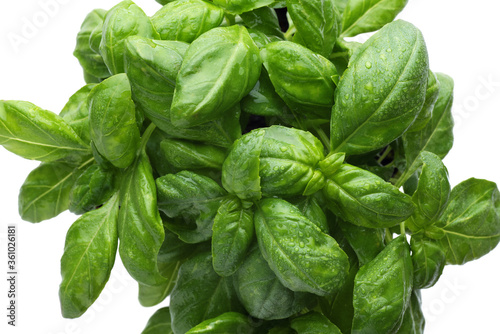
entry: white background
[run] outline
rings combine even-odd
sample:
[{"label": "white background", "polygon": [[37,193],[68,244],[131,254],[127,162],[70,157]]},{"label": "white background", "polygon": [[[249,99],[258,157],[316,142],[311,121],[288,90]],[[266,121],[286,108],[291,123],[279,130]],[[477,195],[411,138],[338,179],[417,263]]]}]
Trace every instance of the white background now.
[{"label": "white background", "polygon": [[[31,224],[20,220],[17,210],[18,191],[28,173],[38,163],[19,158],[0,147],[0,274],[0,328],[8,333],[67,334],[140,333],[152,313],[161,306],[147,309],[138,305],[136,285],[127,275],[118,259],[110,283],[101,297],[85,316],[76,320],[65,320],[59,314],[58,287],[60,282],[59,263],[63,250],[66,231],[76,217],[67,212],[54,219],[38,224]],[[455,146],[445,161],[449,170],[452,186],[470,177],[484,178],[500,183],[499,159],[500,129],[500,80],[499,5],[493,0],[458,1],[448,0],[412,0],[400,17],[414,24],[421,29],[426,40],[433,70],[451,75],[455,81]],[[72,55],[76,35],[83,19],[90,10],[98,7],[110,9],[117,1],[101,0],[72,1],[68,0],[24,0],[20,1],[1,1],[0,6],[0,99],[14,99],[30,101],[41,107],[58,113],[71,95],[84,84],[78,62]],[[500,312],[500,247],[487,256],[464,266],[447,267],[439,283],[423,293],[425,311],[427,318],[426,334],[452,333],[499,333],[498,319]],[[18,300],[18,327],[14,329],[6,326],[7,287],[4,277],[6,271],[6,255],[5,236],[7,224],[18,224],[19,265]],[[152,0],[136,0],[137,4],[151,16],[160,6]],[[10,40],[14,35],[24,38],[23,43],[17,46]],[[30,23],[39,25],[35,30],[22,31]],[[42,4],[56,3],[48,8]]]}]

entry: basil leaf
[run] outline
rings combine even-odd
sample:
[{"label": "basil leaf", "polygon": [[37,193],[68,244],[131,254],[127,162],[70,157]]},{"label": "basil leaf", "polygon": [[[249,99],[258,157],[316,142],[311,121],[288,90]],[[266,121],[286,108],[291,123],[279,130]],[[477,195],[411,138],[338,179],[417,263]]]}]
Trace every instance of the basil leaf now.
[{"label": "basil leaf", "polygon": [[266,261],[263,257],[258,247],[254,247],[249,253],[240,267],[234,276],[234,285],[239,299],[250,315],[256,318],[267,320],[284,319],[293,315],[310,305],[314,299],[311,294],[303,292],[295,292],[285,287],[271,269]]},{"label": "basil leaf", "polygon": [[414,270],[414,275],[413,284],[415,289],[420,289],[429,288],[435,285],[442,273],[446,262],[446,257],[445,253],[439,245],[435,241],[412,237],[411,241],[412,259]]},{"label": "basil leaf", "polygon": [[118,196],[114,195],[105,205],[98,209],[87,213],[80,217],[68,230],[64,252],[61,261],[62,282],[59,291],[62,313],[65,318],[78,318],[95,302],[109,278],[115,259],[118,241],[117,226],[117,220],[119,207]]},{"label": "basil leaf", "polygon": [[403,235],[391,241],[383,251],[372,261],[360,268],[355,280],[353,304],[355,310],[352,329],[353,333],[367,332],[384,334],[397,332],[402,323],[405,311],[409,303],[412,291],[413,269],[410,254],[410,248]]},{"label": "basil leaf", "polygon": [[283,285],[294,291],[310,292],[322,296],[332,293],[341,287],[347,276],[349,265],[347,256],[341,249],[333,238],[321,232],[321,230],[300,213],[298,209],[284,200],[267,198],[261,201],[254,218],[258,243],[264,257]]},{"label": "basil leaf", "polygon": [[212,260],[210,252],[206,252],[198,255],[188,260],[181,266],[177,282],[172,292],[170,300],[170,310],[172,318],[172,327],[175,333],[185,333],[189,330],[203,321],[231,311],[238,312],[241,308],[234,290],[231,279],[218,276],[213,269],[212,264]]},{"label": "basil leaf", "polygon": [[320,204],[316,198],[312,196],[308,196],[295,200],[291,200],[291,204],[295,205],[305,217],[309,219],[313,223],[320,228],[321,231],[326,234],[329,234],[329,227],[328,223],[327,218]]},{"label": "basil leaf", "polygon": [[171,2],[163,7],[151,17],[151,21],[154,27],[159,34],[161,40],[167,40],[182,41],[187,43],[191,43],[202,34],[220,25],[223,19],[224,14],[223,10],[206,1],[198,0],[187,0],[183,1],[177,1]]},{"label": "basil leaf", "polygon": [[118,228],[120,240],[119,250],[121,259],[128,272],[137,282],[148,285],[158,285],[166,280],[159,274],[157,256],[164,239],[163,225],[158,212],[156,189],[151,167],[144,151],[138,157],[130,167],[125,170],[122,176],[122,183],[120,189],[120,207]]},{"label": "basil leaf", "polygon": [[263,69],[257,83],[247,96],[242,99],[241,103],[241,107],[244,112],[251,114],[265,116],[275,116],[279,117],[285,115],[287,112],[287,107],[285,103],[276,92],[267,72],[265,69]]},{"label": "basil leaf", "polygon": [[356,254],[359,262],[359,266],[361,267],[365,264],[373,260],[385,247],[385,233],[384,229],[377,229],[358,226],[342,221],[339,218],[338,222],[343,234]]},{"label": "basil leaf", "polygon": [[88,101],[88,96],[93,88],[97,85],[94,84],[88,84],[72,95],[62,110],[59,115],[67,124],[71,126],[81,139],[86,143],[90,143],[91,140],[90,135],[89,114]]},{"label": "basil leaf", "polygon": [[387,25],[356,50],[356,55],[352,57],[348,68],[344,73],[335,94],[336,103],[332,111],[331,120],[331,138],[332,152],[344,152],[348,155],[361,154],[382,148],[403,134],[413,122],[422,108],[425,101],[426,85],[428,78],[428,56],[426,46],[421,33],[416,27],[406,21],[396,21]]},{"label": "basil leaf", "polygon": [[397,15],[402,11],[408,2],[408,0],[349,0],[346,5],[343,15],[342,30],[341,37],[351,37],[363,33],[375,31],[381,28],[385,25],[393,21]]},{"label": "basil leaf", "polygon": [[371,228],[384,228],[394,226],[404,221],[411,216],[414,210],[414,205],[410,196],[400,192],[396,187],[377,176],[365,170],[348,164],[344,164],[333,174],[327,178],[326,185],[323,192],[328,201],[328,208],[344,220],[355,225]]},{"label": "basil leaf", "polygon": [[274,4],[277,1],[273,0],[213,0],[214,4],[221,7],[228,12],[232,14],[240,14],[251,11],[255,9]]},{"label": "basil leaf", "polygon": [[218,333],[240,333],[251,334],[255,332],[255,325],[251,321],[248,316],[235,312],[228,312],[214,318],[206,320],[189,330],[186,334],[209,333],[217,334]]},{"label": "basil leaf", "polygon": [[99,49],[103,59],[109,70],[114,75],[124,72],[124,42],[128,36],[139,36],[151,38],[159,38],[158,34],[155,30],[149,18],[133,1],[126,0],[121,2],[109,10],[105,15],[102,30],[102,38]]},{"label": "basil leaf", "polygon": [[3,145],[5,149],[26,159],[37,160],[44,162],[49,162],[76,155],[85,155],[90,153],[90,149],[70,126],[59,116],[49,111],[40,108],[31,103],[22,101],[0,101],[0,145]]},{"label": "basil leaf", "polygon": [[261,60],[259,54],[259,50],[244,27],[236,25],[235,26],[214,28],[196,39],[189,47],[186,53],[178,75],[171,110],[171,121],[174,126],[186,128],[212,121],[224,116],[226,112],[251,91],[260,76],[261,66]]},{"label": "basil leaf", "polygon": [[495,183],[484,180],[471,178],[454,187],[451,193],[447,206],[435,225],[440,231],[444,232],[444,237],[438,241],[442,248],[445,250],[447,263],[452,264],[462,264],[480,258],[492,250],[500,241],[500,218],[498,212],[500,205],[499,193]]},{"label": "basil leaf", "polygon": [[427,87],[426,94],[426,98],[424,104],[415,121],[408,130],[409,132],[418,131],[422,130],[432,117],[432,113],[435,105],[439,96],[440,84],[437,78],[436,74],[429,70],[428,82]]},{"label": "basil leaf", "polygon": [[246,12],[239,15],[247,27],[261,32],[269,36],[275,36],[280,39],[284,39],[284,35],[279,24],[278,17],[275,10],[271,8],[267,7],[262,7],[252,11]]},{"label": "basil leaf", "polygon": [[160,147],[167,162],[176,168],[183,170],[190,169],[196,169],[207,168],[221,170],[226,156],[226,150],[211,145],[207,145],[199,143],[194,143],[183,140],[169,139],[165,139],[160,142]]},{"label": "basil leaf", "polygon": [[299,333],[304,334],[320,334],[325,333],[338,334],[342,334],[338,327],[329,321],[323,314],[316,312],[312,312],[305,314],[291,320],[291,327]]},{"label": "basil leaf", "polygon": [[158,310],[152,315],[147,324],[145,328],[140,334],[172,334],[174,333],[171,326],[171,319],[169,307],[165,307]]},{"label": "basil leaf", "polygon": [[407,308],[405,312],[403,322],[400,328],[397,332],[399,334],[404,334],[408,333],[417,334],[424,334],[425,320],[424,315],[421,306],[421,297],[420,290],[414,290],[412,293],[410,303]]},{"label": "basil leaf", "polygon": [[21,187],[19,195],[19,213],[22,219],[34,223],[53,218],[69,208],[70,202],[70,190],[85,166],[91,162],[91,160],[82,163],[80,166],[70,163],[62,161],[50,162],[41,164],[30,173]]},{"label": "basil leaf", "polygon": [[132,101],[129,81],[126,74],[119,74],[109,78],[93,88],[89,96],[89,112],[90,132],[92,140],[99,153],[116,167],[121,168],[127,168],[135,159],[140,140],[140,134],[136,122],[136,115],[134,102]]}]

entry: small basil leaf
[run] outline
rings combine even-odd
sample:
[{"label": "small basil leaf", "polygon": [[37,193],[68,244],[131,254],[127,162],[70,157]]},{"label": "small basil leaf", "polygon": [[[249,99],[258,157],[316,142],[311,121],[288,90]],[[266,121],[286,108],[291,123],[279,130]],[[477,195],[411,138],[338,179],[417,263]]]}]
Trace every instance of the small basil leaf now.
[{"label": "small basil leaf", "polygon": [[24,158],[46,162],[57,160],[68,157],[72,155],[84,155],[89,153],[90,149],[70,126],[59,116],[49,111],[40,108],[31,103],[22,101],[0,101],[0,145],[3,145],[5,149]]},{"label": "small basil leaf", "polygon": [[333,293],[342,286],[347,276],[349,267],[348,257],[341,249],[333,238],[321,232],[319,228],[302,215],[296,207],[281,199],[264,199],[259,204],[254,218],[257,238],[262,254],[283,285],[294,291],[310,292],[322,296]]},{"label": "small basil leaf", "polygon": [[92,140],[100,154],[118,168],[127,168],[135,159],[140,140],[140,134],[136,122],[136,117],[135,106],[131,96],[130,84],[126,74],[119,74],[109,78],[93,88],[89,96],[89,112],[90,132]]},{"label": "small basil leaf", "polygon": [[339,328],[328,320],[323,314],[316,312],[312,312],[305,314],[291,320],[291,327],[299,333],[304,334],[321,334],[325,333],[336,334],[342,334]]},{"label": "small basil leaf", "polygon": [[353,224],[370,228],[383,228],[395,226],[410,217],[414,210],[414,206],[411,197],[401,192],[394,186],[374,174],[362,169],[348,164],[343,164],[334,174],[327,178],[326,185],[323,192],[328,201],[328,207],[337,215],[346,221]]},{"label": "small basil leaf", "polygon": [[265,69],[263,69],[257,83],[247,96],[242,99],[241,103],[241,107],[244,112],[251,114],[263,116],[275,116],[280,117],[287,113],[287,107],[285,103],[276,92],[274,87],[270,80],[269,75]]},{"label": "small basil leaf", "polygon": [[161,40],[167,40],[182,41],[187,43],[191,43],[202,34],[220,25],[223,19],[224,14],[223,10],[206,1],[198,0],[186,0],[184,1],[176,1],[168,3],[151,17],[151,21],[154,27],[159,34]]},{"label": "small basil leaf", "polygon": [[141,153],[131,166],[125,170],[122,176],[122,183],[120,189],[120,207],[118,228],[120,240],[119,250],[121,259],[128,272],[137,282],[148,285],[158,285],[166,280],[159,274],[157,256],[164,239],[164,232],[163,225],[158,212],[156,189],[151,167],[145,153]]},{"label": "small basil leaf", "polygon": [[412,237],[411,241],[412,259],[414,270],[414,277],[413,284],[415,289],[431,288],[439,279],[446,263],[446,257],[445,253],[439,245],[435,241]]},{"label": "small basil leaf", "polygon": [[420,290],[414,290],[412,293],[410,303],[406,309],[404,317],[403,322],[400,328],[397,332],[397,334],[405,334],[409,333],[416,334],[424,334],[425,320],[424,315],[421,306],[421,295]]},{"label": "small basil leaf", "polygon": [[328,234],[329,232],[329,227],[326,216],[320,204],[316,198],[312,196],[306,196],[308,197],[303,197],[297,200],[292,200],[291,203],[297,207],[304,216],[317,226],[318,226],[323,233]]},{"label": "small basil leaf", "polygon": [[415,121],[408,130],[409,132],[418,131],[422,130],[432,117],[432,113],[435,105],[439,96],[440,85],[438,80],[436,74],[429,70],[428,82],[427,86],[426,97],[425,102]]},{"label": "small basil leaf", "polygon": [[384,250],[372,261],[360,268],[355,280],[353,304],[355,310],[352,329],[353,333],[367,332],[384,334],[397,332],[402,323],[405,311],[410,301],[412,291],[413,269],[410,254],[410,248],[404,236],[400,236],[390,242]]},{"label": "small basil leaf", "polygon": [[127,0],[121,2],[109,10],[105,15],[102,30],[102,38],[99,49],[103,59],[112,75],[115,75],[120,73],[124,73],[124,42],[127,37],[136,35],[151,38],[157,38],[159,37],[152,24],[149,18],[133,1]]},{"label": "small basil leaf", "polygon": [[100,294],[109,278],[115,259],[118,241],[117,226],[117,221],[119,206],[118,196],[114,195],[105,205],[98,209],[85,214],[75,221],[68,231],[63,255],[61,261],[62,282],[59,291],[62,313],[65,318],[76,318],[80,316],[90,307]]},{"label": "small basil leaf", "polygon": [[147,324],[145,328],[140,334],[174,334],[171,325],[171,319],[169,307],[165,307],[158,310],[152,315]]},{"label": "small basil leaf", "polygon": [[189,47],[186,53],[178,75],[171,110],[171,121],[174,126],[186,128],[202,124],[223,117],[225,113],[251,91],[260,76],[261,66],[261,60],[259,54],[259,50],[244,27],[236,25],[235,26],[214,28],[196,39]]},{"label": "small basil leaf", "polygon": [[220,170],[222,169],[222,165],[226,157],[226,150],[215,146],[189,142],[184,140],[169,139],[165,139],[160,142],[160,147],[167,162],[176,168],[183,170],[207,168]]},{"label": "small basil leaf", "polygon": [[375,31],[381,28],[388,23],[392,22],[399,13],[401,12],[408,2],[408,0],[349,0],[346,5],[343,13],[342,32],[341,37],[351,37],[363,33]]},{"label": "small basil leaf", "polygon": [[295,292],[283,286],[266,261],[263,257],[258,247],[254,247],[250,252],[241,266],[234,276],[234,285],[240,301],[251,316],[261,319],[267,320],[284,319],[293,315],[310,305],[314,298],[311,294],[303,292]]},{"label": "small basil leaf", "polygon": [[206,320],[189,330],[186,334],[210,333],[214,334],[225,333],[236,333],[253,334],[255,331],[255,325],[251,321],[248,316],[235,312],[228,312],[214,318]]},{"label": "small basil leaf", "polygon": [[85,143],[90,143],[91,140],[90,135],[89,114],[88,101],[88,96],[93,88],[97,85],[93,84],[88,84],[72,95],[62,110],[59,115],[63,120],[67,122]]},{"label": "small basil leaf", "polygon": [[262,7],[251,11],[240,14],[240,16],[247,27],[253,29],[257,30],[269,36],[275,36],[281,39],[284,39],[284,35],[280,27],[276,11],[271,8],[267,7]]},{"label": "small basil leaf", "polygon": [[362,226],[358,226],[339,220],[339,225],[344,235],[353,249],[356,253],[359,263],[360,268],[365,264],[373,260],[385,247],[384,241],[385,237],[385,233],[384,229],[367,228]]},{"label": "small basil leaf", "polygon": [[335,94],[336,103],[331,113],[331,138],[332,152],[344,152],[348,155],[361,154],[382,148],[403,134],[416,118],[425,101],[426,85],[428,78],[428,56],[426,46],[421,33],[416,27],[406,21],[396,21],[387,25],[374,35],[358,49],[356,55],[352,58],[348,68],[344,73]]},{"label": "small basil leaf", "polygon": [[234,14],[240,14],[254,10],[262,7],[271,5],[275,3],[275,0],[213,0],[213,3],[218,6],[219,6],[228,12]]}]

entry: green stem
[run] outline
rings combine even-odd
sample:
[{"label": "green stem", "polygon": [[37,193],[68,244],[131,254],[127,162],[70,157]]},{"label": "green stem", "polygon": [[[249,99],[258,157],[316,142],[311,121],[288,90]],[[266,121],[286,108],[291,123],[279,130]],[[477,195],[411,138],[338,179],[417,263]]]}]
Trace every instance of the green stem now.
[{"label": "green stem", "polygon": [[399,188],[404,185],[404,184],[411,175],[411,174],[408,173],[408,169],[406,169],[398,179],[395,184],[395,187],[398,188]]},{"label": "green stem", "polygon": [[140,145],[138,153],[138,155],[142,152],[144,151],[148,141],[149,141],[150,137],[155,129],[156,129],[156,125],[153,123],[151,123],[144,132],[142,136]]},{"label": "green stem", "polygon": [[293,25],[291,26],[290,26],[288,30],[284,33],[284,36],[287,41],[289,41],[291,40],[293,36],[297,31],[296,27]]},{"label": "green stem", "polygon": [[382,161],[389,155],[392,150],[392,147],[390,146],[388,146],[384,151],[377,161],[380,164],[382,164]]},{"label": "green stem", "polygon": [[401,235],[405,236],[406,235],[405,222],[402,222],[400,225],[400,227]]},{"label": "green stem", "polygon": [[316,128],[314,128],[320,138],[320,139],[325,147],[327,148],[328,152],[330,152],[330,140],[326,134],[323,129],[315,127]]}]

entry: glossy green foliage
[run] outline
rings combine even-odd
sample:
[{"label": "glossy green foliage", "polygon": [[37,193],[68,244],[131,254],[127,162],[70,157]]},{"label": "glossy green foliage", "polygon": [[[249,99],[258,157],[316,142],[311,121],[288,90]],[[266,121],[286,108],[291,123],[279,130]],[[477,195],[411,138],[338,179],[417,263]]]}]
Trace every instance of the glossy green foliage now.
[{"label": "glossy green foliage", "polygon": [[182,41],[187,43],[191,43],[202,34],[220,25],[223,19],[224,13],[222,9],[208,2],[200,0],[185,0],[183,1],[176,1],[168,3],[152,16],[151,21],[154,27],[159,34],[161,40],[167,40]]},{"label": "glossy green foliage", "polygon": [[283,285],[263,257],[258,247],[254,247],[250,252],[239,269],[234,276],[234,285],[239,299],[249,314],[256,318],[267,320],[284,319],[297,313],[303,309],[311,305],[315,297],[309,293],[292,291]]},{"label": "glossy green foliage", "polygon": [[413,281],[414,289],[423,289],[432,287],[439,279],[446,263],[446,256],[440,245],[439,245],[434,241],[412,237],[411,241],[412,259],[414,270],[414,279]]},{"label": "glossy green foliage", "polygon": [[342,334],[338,327],[332,323],[323,315],[319,313],[315,312],[311,312],[293,319],[291,322],[291,326],[297,333],[306,334],[321,334],[325,333],[338,334]]},{"label": "glossy green foliage", "polygon": [[377,229],[360,226],[355,225],[341,221],[339,221],[339,226],[341,229],[343,234],[356,254],[359,262],[360,267],[374,259],[385,247],[384,238],[385,240],[385,233],[384,229]]},{"label": "glossy green foliage", "polygon": [[251,11],[240,14],[240,16],[247,27],[261,32],[268,36],[275,36],[280,39],[284,39],[284,36],[279,24],[278,18],[275,11],[268,7],[262,7]]},{"label": "glossy green foliage", "polygon": [[277,1],[275,0],[213,0],[213,3],[218,6],[219,6],[228,12],[234,14],[240,14],[254,10],[262,7],[271,5]]},{"label": "glossy green foliage", "polygon": [[31,103],[22,101],[2,101],[0,103],[0,145],[11,152],[27,159],[49,162],[73,155],[82,155],[89,154],[90,150],[69,124],[64,121],[61,117],[49,111],[40,108]]},{"label": "glossy green foliage", "polygon": [[131,96],[130,84],[126,74],[120,74],[111,77],[93,88],[88,97],[90,130],[91,137],[94,144],[100,154],[115,166],[119,168],[126,168],[134,161],[137,151],[140,139],[140,134],[136,122],[136,117],[135,106]]},{"label": "glossy green foliage", "polygon": [[172,292],[170,300],[170,310],[172,318],[172,326],[174,333],[185,333],[189,330],[203,321],[210,319],[231,311],[236,312],[241,311],[241,306],[235,293],[231,279],[219,277],[213,269],[211,254],[207,252],[195,256],[184,263],[180,269],[177,283]]},{"label": "glossy green foliage", "polygon": [[59,115],[77,134],[85,143],[90,143],[91,140],[90,135],[89,114],[88,101],[88,96],[93,88],[95,87],[95,84],[88,84],[72,95],[62,110]]},{"label": "glossy green foliage", "polygon": [[190,127],[212,121],[224,116],[225,113],[251,91],[258,79],[261,71],[259,50],[244,27],[236,25],[237,26],[214,28],[198,38],[189,46],[177,77],[176,86],[171,109],[171,122],[178,127]]},{"label": "glossy green foliage", "polygon": [[158,39],[159,35],[154,28],[149,18],[133,1],[126,0],[121,2],[109,10],[105,15],[102,30],[102,39],[99,47],[100,53],[111,74],[115,74],[124,73],[124,42],[128,36],[140,36],[149,38]]},{"label": "glossy green foliage", "polygon": [[113,176],[112,172],[103,170],[99,165],[93,164],[81,172],[81,173],[74,183],[69,194],[69,210],[76,214],[82,214],[97,208],[105,202],[112,196],[114,191]]},{"label": "glossy green foliage", "polygon": [[227,196],[226,191],[219,186],[216,182],[209,178],[189,171],[183,171],[176,174],[169,174],[161,177],[156,180],[158,191],[158,208],[170,218],[182,218],[182,222],[165,222],[167,227],[178,235],[183,242],[192,243],[197,243],[208,240],[212,235],[212,225],[221,201]]},{"label": "glossy green foliage", "polygon": [[349,67],[344,73],[335,94],[336,104],[332,111],[331,124],[331,140],[332,150],[336,152],[344,152],[349,155],[366,153],[385,146],[403,134],[413,122],[422,108],[425,101],[426,87],[429,72],[428,57],[426,46],[420,31],[410,23],[403,21],[396,21],[387,25],[373,36],[356,51],[356,55],[350,60]]},{"label": "glossy green foliage", "polygon": [[205,168],[221,170],[226,156],[226,150],[215,146],[181,140],[171,139],[163,139],[160,144],[160,148],[164,155],[166,161],[176,168],[181,170],[192,169],[200,169]]},{"label": "glossy green foliage", "polygon": [[282,199],[269,199],[260,201],[255,217],[255,223],[256,233],[260,248],[264,257],[280,280],[282,284],[294,291],[310,292],[322,296],[333,293],[341,287],[347,276],[349,265],[347,256],[341,249],[333,238],[323,232],[314,224],[301,214],[297,208]]},{"label": "glossy green foliage", "polygon": [[365,170],[348,164],[343,164],[334,174],[327,178],[326,185],[323,192],[328,201],[328,207],[337,215],[347,222],[360,226],[371,228],[382,228],[394,226],[410,217],[414,210],[414,206],[411,197],[399,191],[396,187],[377,176]]},{"label": "glossy green foliage", "polygon": [[151,167],[147,156],[143,151],[136,159],[132,165],[123,172],[120,193],[119,231],[120,243],[119,251],[122,262],[129,273],[137,282],[148,285],[158,285],[166,279],[159,274],[157,256],[164,239],[164,230],[157,206],[157,193]]},{"label": "glossy green foliage", "polygon": [[[166,130],[171,127],[170,118],[170,108],[172,101],[175,88],[175,82],[185,53],[188,47],[187,43],[172,41],[159,41],[137,36],[133,36],[126,39],[124,43],[125,47],[124,52],[125,66],[125,70],[130,81],[133,99],[146,115],[150,119],[159,127]],[[163,123],[168,124],[163,127]]]},{"label": "glossy green foliage", "polygon": [[234,274],[245,258],[254,236],[253,210],[246,208],[239,198],[231,198],[222,202],[218,210],[213,222],[212,251],[213,263],[215,271],[221,276],[230,276]]},{"label": "glossy green foliage", "polygon": [[36,168],[30,173],[21,187],[18,200],[19,208],[19,213],[22,219],[33,223],[37,223],[54,217],[58,215],[69,208],[70,202],[70,192],[73,184],[81,172],[80,167],[84,167],[87,161],[80,166],[61,161],[43,163]]},{"label": "glossy green foliage", "polygon": [[239,313],[235,312],[228,312],[221,315],[211,319],[206,320],[189,330],[186,334],[211,333],[211,334],[228,333],[238,333],[253,334],[255,329],[255,325],[251,321],[249,317]]},{"label": "glossy green foliage", "polygon": [[420,155],[422,166],[417,188],[412,197],[413,202],[416,204],[416,210],[409,220],[408,225],[411,229],[417,231],[426,227],[434,224],[436,220],[442,213],[445,208],[449,198],[451,189],[448,178],[448,172],[446,168],[439,157],[432,153],[424,151]]},{"label": "glossy green foliage", "polygon": [[170,310],[167,306],[156,311],[151,317],[146,325],[145,329],[140,334],[174,334],[171,325],[171,321]]},{"label": "glossy green foliage", "polygon": [[379,29],[388,23],[392,22],[395,18],[404,8],[408,2],[408,0],[348,0],[343,13],[342,30],[341,37],[351,37],[362,33],[371,32]]},{"label": "glossy green foliage", "polygon": [[323,233],[328,234],[329,232],[329,227],[328,223],[327,218],[319,202],[316,198],[312,196],[304,197],[295,200],[291,200],[290,203],[297,207],[304,216],[317,226],[318,226]]},{"label": "glossy green foliage", "polygon": [[331,54],[340,30],[339,23],[339,14],[335,6],[335,0],[287,0],[287,4],[288,12],[298,33],[302,36],[307,36],[304,39],[304,45],[312,51],[327,57]]},{"label": "glossy green foliage", "polygon": [[440,85],[436,75],[431,71],[429,71],[427,87],[426,96],[424,104],[422,108],[414,122],[408,130],[409,132],[422,130],[432,117],[432,113],[435,105],[439,96]]},{"label": "glossy green foliage", "polygon": [[331,109],[334,103],[334,97],[335,85],[332,80],[332,76],[336,76],[337,72],[334,65],[327,59],[301,45],[291,42],[282,41],[268,44],[262,49],[261,54],[265,67],[269,74],[272,83],[277,93],[295,113],[299,117],[306,115],[316,118],[329,118]]},{"label": "glossy green foliage", "polygon": [[90,39],[92,32],[97,28],[102,26],[105,16],[107,11],[102,9],[95,9],[88,14],[81,25],[80,31],[77,36],[77,43],[73,55],[77,58],[85,72],[97,78],[106,78],[110,76],[109,70],[103,60],[102,56],[91,48]]},{"label": "glossy green foliage", "polygon": [[405,311],[409,303],[412,291],[413,271],[409,246],[404,236],[400,236],[390,242],[384,250],[372,261],[360,268],[355,280],[353,304],[355,309],[352,333],[377,333],[384,334],[397,332],[402,323]]},{"label": "glossy green foliage", "polygon": [[454,187],[450,195],[449,202],[443,213],[435,225],[445,235],[438,241],[445,251],[447,263],[452,264],[463,264],[469,261],[480,258],[491,251],[500,241],[500,220],[499,213],[500,201],[498,188],[495,183],[489,181],[471,178]]},{"label": "glossy green foliage", "polygon": [[117,224],[119,205],[118,195],[114,195],[105,205],[98,209],[85,214],[75,221],[68,231],[63,255],[61,261],[61,269],[62,281],[59,292],[62,314],[66,318],[78,318],[90,307],[100,294],[109,278],[115,259],[118,241]]},{"label": "glossy green foliage", "polygon": [[274,86],[270,80],[269,75],[265,69],[263,69],[258,81],[255,86],[246,97],[243,98],[241,102],[241,107],[244,112],[251,114],[263,116],[275,116],[279,117],[287,113],[287,105],[276,92]]},{"label": "glossy green foliage", "polygon": [[405,334],[409,333],[416,334],[424,334],[425,321],[423,312],[421,306],[422,302],[421,295],[419,290],[413,290],[408,308],[406,309],[404,317],[403,322],[400,328],[397,332],[399,334]]}]

